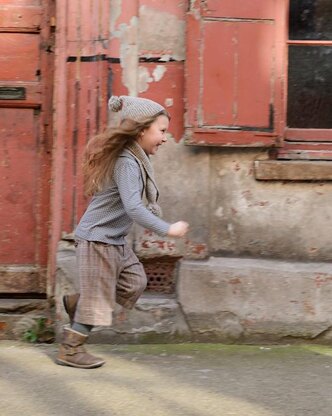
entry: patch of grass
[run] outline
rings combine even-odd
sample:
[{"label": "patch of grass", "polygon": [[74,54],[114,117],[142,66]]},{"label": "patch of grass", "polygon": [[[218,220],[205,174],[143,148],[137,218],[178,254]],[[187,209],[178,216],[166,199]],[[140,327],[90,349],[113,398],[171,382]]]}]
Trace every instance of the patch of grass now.
[{"label": "patch of grass", "polygon": [[55,332],[53,327],[53,323],[45,317],[42,317],[34,319],[35,322],[33,326],[26,330],[23,336],[23,340],[27,342],[34,343],[50,343],[54,341],[55,336]]}]

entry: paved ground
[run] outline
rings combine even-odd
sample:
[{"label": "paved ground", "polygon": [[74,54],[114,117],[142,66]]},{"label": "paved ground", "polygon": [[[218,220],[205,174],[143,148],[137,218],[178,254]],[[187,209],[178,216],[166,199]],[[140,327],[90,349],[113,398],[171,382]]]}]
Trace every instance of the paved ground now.
[{"label": "paved ground", "polygon": [[32,345],[7,341],[1,341],[0,346],[0,416],[46,416],[50,415],[69,416],[101,415],[120,416],[281,416],[332,416],[332,348],[316,346],[276,347],[231,346],[204,344],[116,346],[104,345],[89,345],[90,351],[106,358],[107,363],[104,367],[93,370],[74,369],[55,365],[53,361],[57,345]]}]

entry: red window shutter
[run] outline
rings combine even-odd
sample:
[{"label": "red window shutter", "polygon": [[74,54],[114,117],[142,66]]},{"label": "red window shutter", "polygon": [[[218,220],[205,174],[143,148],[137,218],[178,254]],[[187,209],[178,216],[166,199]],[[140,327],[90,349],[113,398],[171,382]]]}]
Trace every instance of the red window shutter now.
[{"label": "red window shutter", "polygon": [[186,75],[186,143],[193,144],[229,146],[273,146],[281,136],[284,127],[283,122],[282,82],[285,45],[286,2],[273,0],[236,1],[232,0],[211,0],[201,1],[192,1],[188,15]]}]

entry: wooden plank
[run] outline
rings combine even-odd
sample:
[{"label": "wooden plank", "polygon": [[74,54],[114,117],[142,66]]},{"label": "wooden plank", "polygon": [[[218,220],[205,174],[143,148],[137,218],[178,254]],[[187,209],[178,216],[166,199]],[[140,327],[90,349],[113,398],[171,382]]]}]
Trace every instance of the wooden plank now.
[{"label": "wooden plank", "polygon": [[284,141],[283,147],[278,150],[277,159],[286,159],[309,160],[332,160],[332,142],[302,142]]},{"label": "wooden plank", "polygon": [[[204,44],[202,58],[203,66],[202,70],[203,80],[202,92],[203,124],[207,125],[242,126],[240,125],[270,127],[273,116],[275,86],[273,78],[275,58],[275,28],[273,24],[267,23],[209,21],[204,23]],[[249,49],[248,44],[252,45]]]},{"label": "wooden plank", "polygon": [[332,163],[327,161],[301,161],[291,160],[287,161],[275,160],[256,160],[254,164],[255,179],[260,180],[267,180],[296,181],[294,180],[305,181],[309,180],[312,181],[316,180],[319,181],[328,181],[332,180]]},{"label": "wooden plank", "polygon": [[293,141],[297,141],[301,142],[305,141],[316,142],[332,142],[332,130],[320,129],[296,129],[288,128],[285,132],[285,139],[289,139]]},{"label": "wooden plank", "polygon": [[257,134],[257,132],[247,131],[232,131],[220,130],[186,129],[185,140],[185,144],[196,145],[235,147],[269,147],[275,145],[277,138],[274,134],[266,133]]},{"label": "wooden plank", "polygon": [[223,17],[247,19],[274,19],[275,17],[276,0],[254,0],[246,1],[222,0],[224,1],[216,0],[206,0],[201,2],[201,12],[203,16],[212,17]]},{"label": "wooden plank", "polygon": [[[237,98],[237,90],[236,86],[238,77],[237,70],[237,54],[236,52],[238,40],[238,28],[237,24],[220,22],[206,22],[204,25],[204,46],[202,58],[204,79],[203,80],[202,103],[201,101],[203,117],[202,124],[212,125],[219,124],[232,126],[237,123],[237,109],[234,104]],[[220,40],[215,43],[215,39]]]},{"label": "wooden plank", "polygon": [[293,149],[295,150],[287,149],[283,149],[278,152],[278,159],[285,159],[290,160],[288,159],[299,160],[332,160],[332,150],[323,149],[321,150],[307,150]]},{"label": "wooden plank", "polygon": [[1,32],[39,32],[41,28],[42,14],[43,12],[42,7],[35,6],[13,5],[5,4],[7,5],[0,5],[0,24]]},{"label": "wooden plank", "polygon": [[40,39],[36,34],[18,33],[1,33],[0,52],[0,77],[1,81],[38,81],[40,76]]},{"label": "wooden plank", "polygon": [[37,229],[36,201],[37,195],[36,178],[38,177],[39,151],[37,146],[38,136],[34,135],[38,127],[38,118],[35,118],[33,109],[8,109],[1,109],[0,128],[0,152],[2,156],[0,166],[0,187],[1,191],[0,208],[1,225],[0,230],[0,264],[14,264],[18,263],[33,264],[35,260],[35,247],[38,236]]}]

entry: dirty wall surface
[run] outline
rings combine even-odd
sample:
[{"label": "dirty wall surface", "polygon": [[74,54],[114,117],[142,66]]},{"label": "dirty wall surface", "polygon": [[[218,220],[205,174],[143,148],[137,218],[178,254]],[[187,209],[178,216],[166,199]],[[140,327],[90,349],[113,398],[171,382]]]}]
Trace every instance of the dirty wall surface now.
[{"label": "dirty wall surface", "polygon": [[[111,65],[114,72],[113,93],[137,95],[157,100],[166,106],[172,116],[169,141],[153,159],[156,174],[161,191],[161,201],[166,219],[173,222],[183,217],[190,222],[191,230],[184,248],[188,258],[204,258],[211,254],[233,256],[243,256],[300,260],[327,261],[332,257],[331,231],[332,227],[330,208],[332,200],[330,183],[308,182],[260,182],[254,179],[253,160],[265,155],[265,151],[256,150],[194,147],[186,146],[183,142],[185,89],[184,91],[186,30],[186,13],[188,6],[187,1],[173,0],[166,3],[154,0],[144,0],[130,3],[119,0],[112,0],[110,4],[112,18],[110,52],[112,57],[119,58],[119,62]],[[147,255],[156,248],[151,242],[160,239],[138,233],[136,248],[139,253]],[[167,250],[159,241],[158,249]]]}]

